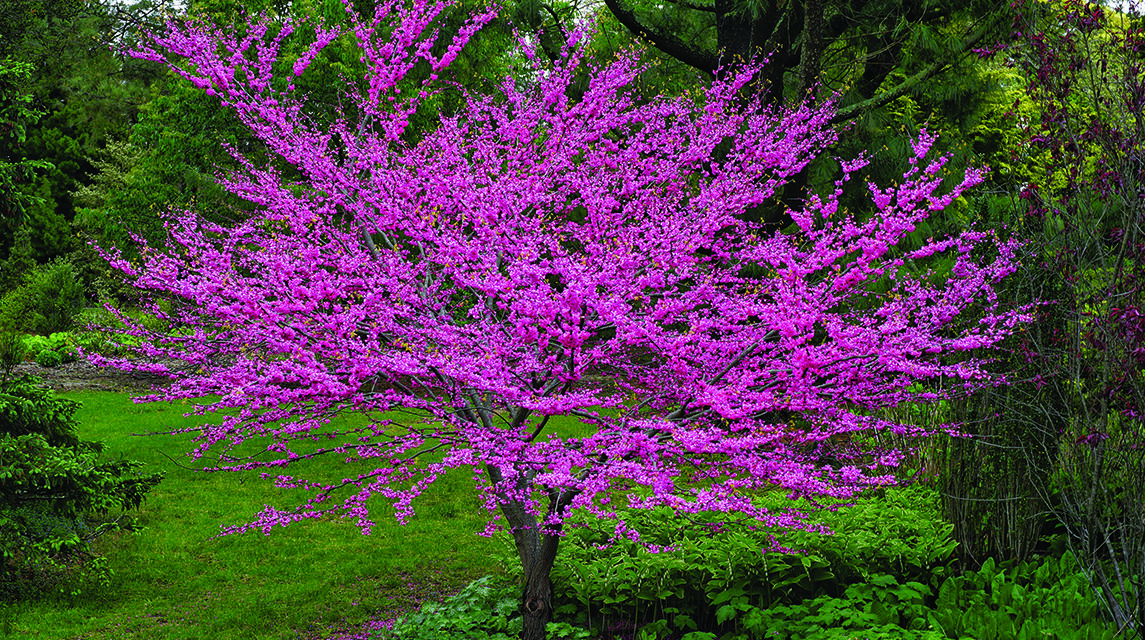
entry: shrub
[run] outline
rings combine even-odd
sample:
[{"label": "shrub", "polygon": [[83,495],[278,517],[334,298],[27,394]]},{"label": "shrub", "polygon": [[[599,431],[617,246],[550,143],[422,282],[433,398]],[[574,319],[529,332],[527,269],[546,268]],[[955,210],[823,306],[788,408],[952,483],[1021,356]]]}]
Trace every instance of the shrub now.
[{"label": "shrub", "polygon": [[58,366],[59,364],[73,362],[78,359],[78,352],[77,347],[80,343],[76,336],[68,332],[57,332],[48,336],[28,335],[23,338],[24,346],[28,357],[34,360],[41,366],[47,367]]},{"label": "shrub", "polygon": [[[861,499],[853,505],[821,510],[816,517],[837,533],[828,535],[797,531],[784,534],[783,542],[799,552],[770,551],[776,531],[733,526],[719,521],[698,525],[665,509],[623,511],[622,516],[642,533],[640,541],[614,540],[611,525],[581,514],[573,516],[552,574],[558,604],[579,612],[578,622],[595,625],[627,620],[636,628],[660,620],[670,620],[677,630],[720,627],[718,602],[732,594],[750,606],[765,607],[795,604],[816,596],[842,597],[849,584],[867,582],[876,576],[893,575],[903,583],[917,581],[936,591],[953,560],[956,544],[950,537],[951,527],[940,518],[937,494],[932,489],[917,485],[886,490],[881,496]],[[783,492],[757,497],[758,504],[780,512],[791,502]],[[514,551],[507,541],[501,563],[514,575]],[[670,551],[655,554],[644,545],[672,547]]]},{"label": "shrub", "polygon": [[78,437],[74,415],[80,404],[59,397],[28,375],[0,384],[0,598],[10,601],[55,594],[74,595],[92,586],[107,583],[111,574],[103,560],[91,551],[90,543],[102,534],[115,529],[135,529],[131,522],[121,518],[106,520],[108,513],[138,508],[149,491],[161,480],[161,474],[142,474],[143,463],[128,460],[100,461],[103,443],[83,441]]},{"label": "shrub", "polygon": [[42,367],[50,368],[60,366],[63,362],[63,358],[61,354],[55,351],[49,350],[41,350],[35,357],[35,362]]},{"label": "shrub", "polygon": [[36,333],[45,335],[68,330],[73,326],[73,319],[84,307],[84,288],[73,264],[67,258],[61,258],[33,270],[23,286],[27,288],[33,309],[31,320],[31,329]]}]

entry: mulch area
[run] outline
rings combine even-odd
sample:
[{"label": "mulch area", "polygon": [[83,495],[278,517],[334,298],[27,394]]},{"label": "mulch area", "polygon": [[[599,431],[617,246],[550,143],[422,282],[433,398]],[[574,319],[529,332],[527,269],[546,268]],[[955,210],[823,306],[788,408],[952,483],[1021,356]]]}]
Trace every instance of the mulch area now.
[{"label": "mulch area", "polygon": [[14,376],[29,374],[41,378],[45,384],[54,390],[60,392],[92,390],[122,392],[145,392],[157,385],[162,386],[168,381],[165,377],[141,372],[127,372],[107,367],[98,367],[83,359],[53,367],[42,367],[32,362],[26,362],[16,366],[13,371]]}]

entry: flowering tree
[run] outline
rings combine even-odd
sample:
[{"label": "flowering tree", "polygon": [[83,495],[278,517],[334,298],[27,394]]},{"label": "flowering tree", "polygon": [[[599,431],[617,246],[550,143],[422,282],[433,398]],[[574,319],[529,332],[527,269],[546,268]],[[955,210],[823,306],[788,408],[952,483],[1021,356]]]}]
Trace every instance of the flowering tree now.
[{"label": "flowering tree", "polygon": [[[796,496],[845,496],[890,482],[899,452],[863,450],[863,433],[900,427],[870,417],[871,410],[907,400],[912,382],[937,376],[981,380],[980,363],[967,356],[950,363],[947,354],[991,346],[1023,317],[999,309],[991,288],[1012,269],[1012,248],[978,231],[902,253],[895,246],[922,219],[980,180],[974,172],[943,188],[943,159],[926,160],[932,138],[922,135],[904,182],[887,190],[871,185],[873,210],[861,219],[837,206],[837,195],[864,162],[847,162],[832,194],[810,198],[789,233],[769,235],[737,215],[771,195],[834,138],[827,107],[783,111],[738,103],[737,91],[756,71],[747,67],[693,98],[644,99],[629,88],[642,68],[631,55],[596,66],[574,35],[556,66],[534,61],[523,43],[520,78],[506,78],[496,96],[469,95],[464,108],[412,142],[405,123],[430,90],[400,92],[395,85],[416,63],[441,71],[490,14],[476,15],[451,43],[434,43],[433,24],[443,5],[382,3],[372,24],[354,21],[352,34],[317,27],[307,53],[295,60],[279,58],[280,45],[300,26],[254,23],[240,36],[200,24],[172,25],[136,55],[162,62],[223,101],[286,164],[258,167],[231,149],[246,171],[221,180],[226,188],[258,205],[257,213],[227,226],[210,224],[188,211],[171,214],[167,247],[145,247],[136,265],[109,251],[107,259],[158,301],[152,312],[184,329],[158,334],[124,316],[128,332],[145,338],[136,359],[111,364],[167,374],[174,384],[143,401],[222,396],[203,411],[230,409],[219,424],[201,427],[195,456],[221,452],[220,469],[260,470],[280,486],[308,490],[313,497],[294,510],[267,509],[232,533],[331,514],[352,518],[368,534],[370,496],[391,500],[401,521],[412,515],[412,501],[449,468],[471,467],[493,521],[511,530],[524,570],[524,638],[541,638],[551,616],[549,575],[567,513],[580,507],[615,521],[617,535],[636,536],[611,510],[613,499],[640,509],[666,505],[683,512],[720,512],[781,528],[803,526],[797,514],[769,512],[752,504],[753,492],[781,487]],[[355,112],[322,129],[311,123],[292,83],[319,51],[337,37],[355,38],[370,72],[361,84],[348,83],[346,101]],[[334,482],[288,476],[290,465],[318,455],[342,456],[356,471]],[[590,435],[562,438],[548,425],[552,416],[576,416]],[[366,415],[369,425],[340,433],[329,418],[346,410]],[[254,438],[263,442],[269,459],[238,458],[233,448]],[[954,262],[948,275],[925,274],[919,266],[940,253]],[[580,100],[569,99],[574,72],[587,67],[590,81]],[[743,276],[747,264],[767,271],[760,279]]]}]

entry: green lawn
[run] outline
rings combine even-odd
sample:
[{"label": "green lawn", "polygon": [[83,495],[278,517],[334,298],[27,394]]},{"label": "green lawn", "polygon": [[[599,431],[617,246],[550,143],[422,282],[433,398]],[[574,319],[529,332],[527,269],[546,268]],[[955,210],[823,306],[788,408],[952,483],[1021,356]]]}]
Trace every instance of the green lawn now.
[{"label": "green lawn", "polygon": [[[6,609],[1,628],[7,636],[26,639],[115,638],[184,639],[324,638],[335,630],[352,630],[373,616],[389,617],[422,600],[456,589],[478,576],[499,571],[490,555],[497,542],[477,535],[486,522],[469,473],[460,469],[441,479],[415,504],[419,513],[405,528],[399,525],[384,501],[372,508],[377,527],[365,537],[352,522],[335,519],[297,523],[264,536],[260,531],[214,539],[221,525],[244,523],[267,503],[286,508],[304,500],[304,494],[277,489],[253,472],[208,474],[181,467],[193,464],[184,454],[192,448],[190,435],[135,436],[130,434],[168,430],[194,423],[181,415],[189,407],[164,404],[134,405],[128,395],[106,392],[64,394],[84,404],[78,416],[82,438],[108,442],[110,455],[146,461],[149,470],[161,470],[167,475],[145,503],[138,520],[147,527],[140,533],[106,537],[99,543],[115,574],[111,588],[73,602],[42,602]],[[330,458],[306,462],[312,469],[344,474],[341,461]]]}]

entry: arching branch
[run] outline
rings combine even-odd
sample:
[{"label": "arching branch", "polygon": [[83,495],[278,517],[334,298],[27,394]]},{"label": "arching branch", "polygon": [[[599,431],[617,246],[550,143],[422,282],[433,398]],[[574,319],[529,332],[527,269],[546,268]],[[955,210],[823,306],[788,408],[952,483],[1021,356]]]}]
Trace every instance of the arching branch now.
[{"label": "arching branch", "polygon": [[605,3],[616,18],[635,35],[660,51],[684,63],[707,73],[714,74],[719,65],[719,59],[717,53],[699,50],[690,46],[673,34],[657,32],[640,23],[634,10],[621,5],[619,0],[605,0]]},{"label": "arching branch", "polygon": [[871,98],[839,110],[831,121],[835,123],[844,122],[858,117],[867,112],[887,104],[909,92],[946,69],[957,59],[966,53],[994,29],[1003,18],[1009,15],[1005,10],[999,10],[963,41],[961,45],[945,60],[933,62],[921,71],[903,81],[896,86]]}]

